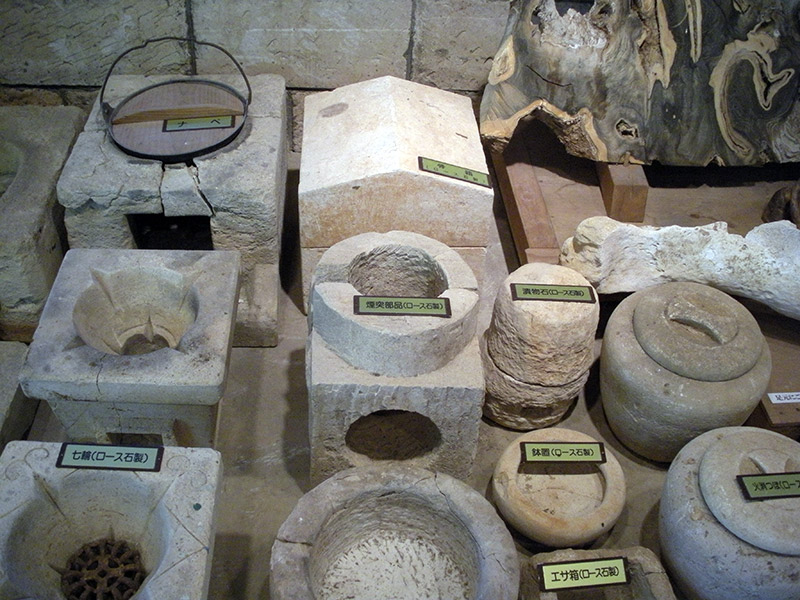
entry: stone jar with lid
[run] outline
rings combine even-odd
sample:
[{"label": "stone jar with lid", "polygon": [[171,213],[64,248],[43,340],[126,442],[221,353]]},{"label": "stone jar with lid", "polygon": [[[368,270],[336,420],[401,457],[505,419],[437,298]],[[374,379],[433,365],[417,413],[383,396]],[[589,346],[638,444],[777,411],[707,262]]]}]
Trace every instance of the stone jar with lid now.
[{"label": "stone jar with lid", "polygon": [[755,319],[741,304],[723,292],[697,283],[673,282],[647,288],[629,296],[613,312],[605,331],[600,361],[600,384],[603,407],[611,429],[629,449],[654,461],[670,461],[685,444],[702,433],[720,427],[742,425],[766,391],[771,371],[771,359],[767,344]]},{"label": "stone jar with lid", "polygon": [[[693,440],[682,449],[670,466],[660,502],[659,531],[662,557],[673,579],[690,600],[797,600],[800,596],[800,497],[747,500],[736,476],[800,472],[800,444],[780,434],[757,428],[745,427],[727,427],[706,432]],[[800,480],[800,475],[794,475],[795,481]]]}]

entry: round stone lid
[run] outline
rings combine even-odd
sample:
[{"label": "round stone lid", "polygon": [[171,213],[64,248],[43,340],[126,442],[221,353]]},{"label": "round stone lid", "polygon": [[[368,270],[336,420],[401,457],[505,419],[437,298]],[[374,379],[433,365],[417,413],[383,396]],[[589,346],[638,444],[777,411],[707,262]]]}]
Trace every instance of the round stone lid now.
[{"label": "round stone lid", "polygon": [[736,476],[800,472],[800,444],[782,435],[762,429],[745,427],[736,429],[711,446],[702,457],[698,473],[700,489],[707,506],[714,516],[728,531],[749,544],[768,551],[787,555],[800,556],[800,497],[747,500]]},{"label": "round stone lid", "polygon": [[637,293],[641,295],[633,314],[633,329],[638,342],[649,357],[666,369],[678,375],[701,381],[725,381],[742,376],[756,364],[762,352],[764,339],[756,320],[741,304],[723,292],[701,284],[686,282],[675,282],[652,287]]}]

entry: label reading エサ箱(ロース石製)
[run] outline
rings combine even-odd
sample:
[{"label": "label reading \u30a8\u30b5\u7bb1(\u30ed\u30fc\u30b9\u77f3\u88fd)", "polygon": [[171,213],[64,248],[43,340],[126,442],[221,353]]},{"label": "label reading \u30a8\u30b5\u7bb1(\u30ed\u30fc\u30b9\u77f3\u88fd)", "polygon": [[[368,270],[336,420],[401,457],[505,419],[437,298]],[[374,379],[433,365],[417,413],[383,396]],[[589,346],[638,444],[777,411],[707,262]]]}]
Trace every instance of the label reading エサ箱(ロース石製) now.
[{"label": "label reading \u30a8\u30b5\u7bb1(\u30ed\u30fc\u30b9\u77f3\u88fd)", "polygon": [[545,462],[575,462],[606,463],[604,446],[603,442],[520,442],[522,463]]},{"label": "label reading \u30a8\u30b5\u7bb1(\u30ed\u30fc\u30b9\u77f3\u88fd)", "polygon": [[163,454],[163,447],[120,446],[92,444],[64,443],[61,447],[57,461],[56,466],[60,468],[142,471],[159,471]]},{"label": "label reading \u30a8\u30b5\u7bb1(\u30ed\u30fc\u30b9\u77f3\u88fd)", "polygon": [[438,297],[432,298],[412,297],[366,296],[355,295],[354,300],[354,314],[363,315],[408,316],[431,316],[448,318],[452,315],[449,299]]},{"label": "label reading \u30a8\u30b5\u7bb1(\u30ed\u30fc\u30b9\u77f3\u88fd)", "polygon": [[578,561],[538,564],[541,591],[547,591],[624,584],[629,583],[627,561],[623,556],[601,559],[593,559]]},{"label": "label reading \u30a8\u30b5\u7bb1(\u30ed\u30fc\u30b9\u77f3\u88fd)", "polygon": [[485,187],[491,187],[488,174],[448,163],[419,156],[418,161],[420,170],[467,182],[472,183]]},{"label": "label reading \u30a8\u30b5\u7bb1(\u30ed\u30fc\u30b9\u77f3\u88fd)", "polygon": [[587,286],[542,284],[530,284],[512,283],[511,288],[512,300],[529,300],[552,301],[593,303],[597,301],[592,287]]},{"label": "label reading \u30a8\u30b5\u7bb1(\u30ed\u30fc\u30b9\u77f3\u88fd)", "polygon": [[747,500],[763,500],[793,497],[800,497],[800,472],[745,475],[737,475],[737,480],[742,490],[743,494]]}]

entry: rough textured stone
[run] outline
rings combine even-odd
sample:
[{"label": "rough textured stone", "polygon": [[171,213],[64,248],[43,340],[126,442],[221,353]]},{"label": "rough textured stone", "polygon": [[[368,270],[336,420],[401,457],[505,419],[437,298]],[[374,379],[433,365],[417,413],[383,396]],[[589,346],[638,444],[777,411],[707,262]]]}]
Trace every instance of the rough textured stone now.
[{"label": "rough textured stone", "polygon": [[[79,249],[66,253],[19,379],[27,396],[47,400],[72,438],[106,440],[108,432],[158,433],[168,442],[185,439],[181,428],[188,428],[188,437],[198,444],[210,444],[214,434],[216,408],[225,386],[238,293],[239,257],[233,252],[91,250]],[[78,413],[75,402],[86,402]],[[126,419],[118,415],[134,413]]]},{"label": "rough textured stone", "polygon": [[[697,472],[704,469],[705,460],[718,444],[724,442],[737,448],[725,461],[733,475],[760,473],[758,465],[766,461],[765,467],[771,470],[780,462],[779,472],[798,470],[791,457],[797,450],[777,461],[775,452],[768,449],[776,443],[799,445],[778,434],[755,428],[729,427],[709,431],[689,442],[674,459],[667,474],[659,510],[659,541],[664,562],[677,586],[692,600],[717,600],[721,598],[734,598],[742,600],[793,600],[800,595],[800,556],[775,553],[753,545],[736,536],[716,518],[705,497],[707,493],[725,493],[715,486],[705,486]],[[796,531],[799,520],[797,499],[765,500],[760,511],[770,511],[770,521],[789,532]],[[751,446],[753,435],[762,440]],[[739,495],[735,502],[744,503]],[[735,518],[747,518],[743,514]]]},{"label": "rough textured stone", "polygon": [[556,463],[544,463],[521,466],[521,442],[562,442],[585,443],[598,441],[587,435],[568,429],[554,427],[522,434],[507,446],[496,465],[492,481],[493,498],[504,518],[517,530],[533,540],[551,547],[569,547],[587,544],[612,528],[621,514],[625,504],[626,490],[624,473],[616,458],[606,446],[606,463],[583,465]]},{"label": "rough textured stone", "polygon": [[[555,591],[545,592],[541,590],[539,565],[548,563],[569,562],[619,557],[625,557],[628,562],[631,581],[629,585],[595,588],[585,591],[586,597],[590,597],[594,600],[627,600],[632,598],[639,600],[676,600],[670,581],[657,556],[650,549],[640,546],[626,548],[598,549],[584,550],[566,549],[537,554],[522,562],[521,571],[520,600],[558,600],[568,593]],[[576,590],[575,595],[582,593]]]},{"label": "rough textured stone", "polygon": [[[605,415],[613,432],[628,448],[652,460],[669,462],[685,443],[713,428],[743,424],[766,391],[771,371],[771,359],[768,346],[762,336],[756,363],[741,376],[721,381],[706,381],[689,378],[671,371],[654,360],[641,346],[634,328],[635,315],[642,299],[653,293],[658,294],[659,287],[651,287],[629,296],[615,309],[606,326],[600,360],[600,388]],[[703,327],[692,327],[675,320],[667,333],[688,338],[695,343],[687,344],[687,350],[700,357],[720,345],[702,332]],[[681,301],[703,286],[691,283],[669,283],[673,298]],[[724,292],[707,288],[717,296]]]},{"label": "rough textured stone", "polygon": [[137,595],[143,597],[200,600],[206,598],[214,546],[217,496],[222,476],[221,454],[210,449],[165,448],[159,472],[55,468],[61,444],[23,441],[9,443],[0,459],[0,543],[4,559],[0,569],[0,596],[3,600],[32,597],[45,599],[62,598],[59,569],[66,566],[68,558],[86,543],[111,536],[139,548],[148,575]]},{"label": "rough textured stone", "polygon": [[0,337],[0,339],[30,341],[62,257],[63,224],[55,196],[56,182],[83,120],[81,110],[69,107],[55,107],[21,106],[17,107],[0,107]]},{"label": "rough textured stone", "polygon": [[573,302],[538,300],[513,300],[511,290],[512,283],[591,286],[583,276],[571,269],[542,263],[527,263],[509,275],[497,292],[491,324],[485,334],[489,356],[502,371],[521,382],[545,386],[556,386],[573,382],[589,369],[594,359],[593,351],[594,339],[599,317],[599,303]]},{"label": "rough textured stone", "polygon": [[27,346],[19,342],[0,342],[0,448],[4,447],[9,441],[21,439],[30,427],[33,421],[38,404],[36,400],[26,398],[19,387],[18,382],[20,372],[24,363],[27,352]]},{"label": "rough textured stone", "polygon": [[441,473],[397,465],[351,469],[337,474],[304,495],[278,532],[271,554],[270,595],[274,600],[286,600],[394,598],[400,600],[417,600],[421,598],[447,598],[451,600],[516,600],[518,591],[519,567],[513,540],[489,503],[479,494],[461,482]]},{"label": "rough textured stone", "polygon": [[481,90],[486,83],[493,57],[500,45],[508,15],[508,2],[501,0],[417,0],[415,7],[411,79],[421,83],[451,90]]},{"label": "rough textured stone", "polygon": [[[384,0],[367,4],[345,0],[333,0],[322,3],[297,0],[266,4],[254,0],[232,3],[215,0],[195,0],[192,4],[193,27],[199,40],[225,40],[224,45],[250,73],[277,73],[285,78],[290,88],[330,88],[386,74],[403,76],[406,70],[405,54],[408,48],[412,0]],[[226,59],[207,57],[208,52],[200,50],[200,59],[213,73]]]},{"label": "rough textured stone", "polygon": [[581,222],[573,237],[567,239],[562,247],[560,263],[581,273],[602,293],[627,292],[670,281],[691,281],[707,284],[733,294],[755,299],[789,317],[800,319],[800,306],[796,300],[800,295],[800,230],[788,221],[761,224],[743,237],[727,233],[727,224],[720,222],[694,228],[674,226],[662,227],[639,226],[621,223],[605,217],[594,217]]},{"label": "rough textured stone", "polygon": [[[129,2],[111,0],[100,4],[89,2],[73,2],[57,4],[33,2],[5,2],[0,7],[0,83],[40,85],[100,85],[113,60],[124,51],[149,39],[169,35],[181,35],[186,29],[185,1],[181,0]],[[188,53],[175,44],[164,44],[139,55],[133,70],[140,73],[159,72],[181,72],[188,61]],[[120,64],[121,72],[125,72],[125,65]]]},{"label": "rough textured stone", "polygon": [[[159,162],[132,157],[119,150],[110,140],[97,102],[58,183],[59,202],[66,207],[65,221],[71,247],[135,248],[136,244],[128,222],[128,215],[159,214],[170,216],[208,215],[213,247],[222,250],[238,250],[242,256],[242,288],[234,345],[267,346],[277,344],[277,269],[280,253],[286,180],[287,104],[283,78],[272,75],[250,77],[253,99],[248,108],[248,119],[241,133],[228,146],[207,155],[196,157],[192,166],[163,165]],[[165,77],[118,76],[110,78],[105,99],[111,106],[145,86],[164,81]],[[240,76],[209,76],[240,89],[243,85]]]},{"label": "rough textured stone", "polygon": [[[442,472],[464,479],[469,476],[475,456],[484,390],[477,339],[473,339],[452,361],[437,370],[413,377],[397,377],[381,376],[353,367],[327,347],[321,337],[312,330],[307,347],[306,362],[309,405],[309,433],[311,452],[311,479],[316,483],[344,468],[396,461]],[[348,445],[348,433],[360,418],[373,415],[374,430],[361,431],[362,443],[358,446],[352,436]],[[396,417],[413,416],[422,415],[420,420],[428,427],[423,434],[416,425],[406,432],[392,425]]]}]

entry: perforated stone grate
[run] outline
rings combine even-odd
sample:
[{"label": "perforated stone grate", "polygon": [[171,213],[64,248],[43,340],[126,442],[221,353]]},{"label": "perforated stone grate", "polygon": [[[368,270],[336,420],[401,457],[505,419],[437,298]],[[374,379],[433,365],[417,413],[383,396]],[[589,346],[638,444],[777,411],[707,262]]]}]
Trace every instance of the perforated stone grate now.
[{"label": "perforated stone grate", "polygon": [[61,581],[62,591],[68,600],[130,600],[138,590],[146,576],[141,564],[140,553],[126,542],[103,538],[84,545],[68,559],[66,569],[62,574]]}]

